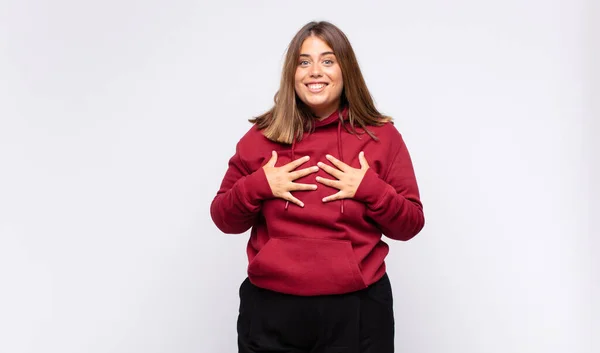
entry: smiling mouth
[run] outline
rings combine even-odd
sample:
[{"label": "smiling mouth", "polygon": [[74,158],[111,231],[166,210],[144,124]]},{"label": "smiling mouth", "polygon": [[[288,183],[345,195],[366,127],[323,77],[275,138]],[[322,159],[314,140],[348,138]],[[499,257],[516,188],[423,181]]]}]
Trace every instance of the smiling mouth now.
[{"label": "smiling mouth", "polygon": [[328,85],[325,83],[312,83],[306,85],[309,91],[313,93],[317,93],[322,91]]}]

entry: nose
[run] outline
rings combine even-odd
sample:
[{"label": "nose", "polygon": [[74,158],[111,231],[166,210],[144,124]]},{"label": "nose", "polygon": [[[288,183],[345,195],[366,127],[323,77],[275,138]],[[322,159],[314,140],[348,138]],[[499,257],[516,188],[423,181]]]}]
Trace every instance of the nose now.
[{"label": "nose", "polygon": [[311,66],[310,76],[314,78],[323,76],[322,75],[321,68],[319,64],[315,64]]}]

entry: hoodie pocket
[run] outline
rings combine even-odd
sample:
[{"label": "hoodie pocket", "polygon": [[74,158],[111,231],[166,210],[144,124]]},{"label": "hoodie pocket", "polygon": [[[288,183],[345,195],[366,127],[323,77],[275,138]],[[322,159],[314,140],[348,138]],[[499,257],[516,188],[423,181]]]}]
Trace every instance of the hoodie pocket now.
[{"label": "hoodie pocket", "polygon": [[257,286],[284,293],[307,296],[312,295],[342,294],[366,288],[350,241],[294,237],[292,238],[271,238],[249,264],[248,273],[252,280]]}]

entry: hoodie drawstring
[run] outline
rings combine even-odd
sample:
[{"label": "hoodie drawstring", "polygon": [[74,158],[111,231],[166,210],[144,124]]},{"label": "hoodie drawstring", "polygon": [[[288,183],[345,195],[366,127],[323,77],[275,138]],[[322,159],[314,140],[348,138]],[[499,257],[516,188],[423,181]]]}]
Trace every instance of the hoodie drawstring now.
[{"label": "hoodie drawstring", "polygon": [[[337,144],[339,160],[344,162],[343,152],[341,139],[341,135],[343,120],[342,112],[340,111],[338,116],[339,118],[338,122],[337,135]],[[295,160],[295,156],[296,138],[294,138],[292,142],[291,151],[291,160],[293,161]],[[341,206],[340,210],[343,215],[344,212],[344,199],[341,199]],[[288,210],[289,205],[289,201],[286,201],[285,210]]]},{"label": "hoodie drawstring", "polygon": [[[291,160],[294,161],[295,159],[295,151],[296,139],[295,136],[292,142],[291,153]],[[286,201],[285,208],[285,210],[287,210],[289,205],[289,201]]]},{"label": "hoodie drawstring", "polygon": [[[340,113],[340,118],[338,122],[338,132],[337,137],[338,153],[340,160],[340,161],[344,162],[343,152],[342,150],[341,141],[341,137],[342,119],[341,115]],[[343,215],[344,211],[344,199],[341,199],[341,212]]]}]

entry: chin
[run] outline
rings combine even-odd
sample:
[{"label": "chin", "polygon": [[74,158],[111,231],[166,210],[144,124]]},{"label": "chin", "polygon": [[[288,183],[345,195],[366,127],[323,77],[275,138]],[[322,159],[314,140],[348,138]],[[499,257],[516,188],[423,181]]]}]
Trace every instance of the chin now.
[{"label": "chin", "polygon": [[316,104],[312,103],[314,104],[307,104],[307,106],[312,112],[317,111],[322,109],[328,105],[324,104]]},{"label": "chin", "polygon": [[305,104],[311,108],[321,108],[330,104],[327,100],[323,99],[307,99],[305,102]]}]

